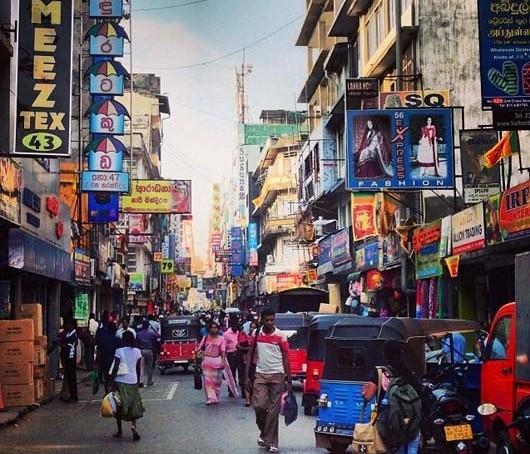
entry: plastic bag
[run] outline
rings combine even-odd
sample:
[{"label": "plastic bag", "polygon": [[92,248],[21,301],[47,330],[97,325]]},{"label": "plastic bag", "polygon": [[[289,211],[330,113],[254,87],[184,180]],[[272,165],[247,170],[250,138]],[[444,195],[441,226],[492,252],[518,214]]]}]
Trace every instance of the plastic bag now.
[{"label": "plastic bag", "polygon": [[283,393],[281,400],[282,399],[280,410],[280,412],[284,417],[285,424],[288,426],[296,420],[298,416],[298,404],[294,393],[290,391]]},{"label": "plastic bag", "polygon": [[101,406],[101,413],[102,417],[110,418],[115,416],[118,410],[121,405],[121,400],[119,394],[116,392],[109,392],[103,399]]}]

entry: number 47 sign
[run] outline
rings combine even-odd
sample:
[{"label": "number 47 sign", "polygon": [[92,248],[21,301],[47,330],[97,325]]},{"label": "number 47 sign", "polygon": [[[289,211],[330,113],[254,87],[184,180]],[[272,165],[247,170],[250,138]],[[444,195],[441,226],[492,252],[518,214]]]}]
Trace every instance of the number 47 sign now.
[{"label": "number 47 sign", "polygon": [[170,274],[174,272],[174,260],[170,259],[166,259],[168,260],[163,260],[161,263],[161,273],[164,274]]}]

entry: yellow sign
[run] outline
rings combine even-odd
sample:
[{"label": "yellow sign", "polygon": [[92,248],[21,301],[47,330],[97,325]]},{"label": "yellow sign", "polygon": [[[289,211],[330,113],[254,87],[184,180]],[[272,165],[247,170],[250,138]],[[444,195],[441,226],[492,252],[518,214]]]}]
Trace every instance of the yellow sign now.
[{"label": "yellow sign", "polygon": [[170,274],[174,273],[174,260],[170,259],[166,259],[161,262],[161,274]]},{"label": "yellow sign", "polygon": [[163,261],[163,256],[162,252],[154,252],[153,255],[153,261],[158,263]]},{"label": "yellow sign", "polygon": [[458,276],[459,269],[460,255],[455,255],[457,256],[453,256],[445,258],[445,261],[449,271],[451,277],[454,278]]},{"label": "yellow sign", "polygon": [[123,212],[130,213],[160,213],[187,214],[191,213],[191,180],[132,180],[131,196],[121,196],[121,208]]}]

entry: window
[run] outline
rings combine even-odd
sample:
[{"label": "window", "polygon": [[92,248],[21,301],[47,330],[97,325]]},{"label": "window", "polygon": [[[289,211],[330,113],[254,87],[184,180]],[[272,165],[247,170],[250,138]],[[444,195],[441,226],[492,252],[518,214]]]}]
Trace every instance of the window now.
[{"label": "window", "polygon": [[498,360],[507,359],[507,351],[509,343],[510,328],[511,322],[511,316],[505,316],[499,320],[496,326],[491,339],[488,339],[487,356],[489,360]]},{"label": "window", "polygon": [[365,353],[363,349],[355,348],[338,348],[338,367],[343,368],[365,368]]},{"label": "window", "polygon": [[367,27],[367,56],[369,60],[377,50],[385,37],[387,32],[387,28],[385,22],[385,11],[383,7],[383,2],[379,2],[379,3],[368,19],[366,27]]}]

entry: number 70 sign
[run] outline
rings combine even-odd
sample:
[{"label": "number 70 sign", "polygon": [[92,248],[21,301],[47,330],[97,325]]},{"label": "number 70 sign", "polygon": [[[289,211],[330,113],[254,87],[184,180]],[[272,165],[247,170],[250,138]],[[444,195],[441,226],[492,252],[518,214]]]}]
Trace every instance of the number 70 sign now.
[{"label": "number 70 sign", "polygon": [[168,260],[163,260],[160,265],[161,267],[161,274],[169,274],[174,273],[174,260],[170,259],[166,259]]}]

